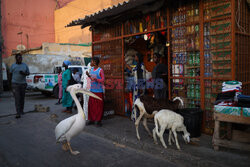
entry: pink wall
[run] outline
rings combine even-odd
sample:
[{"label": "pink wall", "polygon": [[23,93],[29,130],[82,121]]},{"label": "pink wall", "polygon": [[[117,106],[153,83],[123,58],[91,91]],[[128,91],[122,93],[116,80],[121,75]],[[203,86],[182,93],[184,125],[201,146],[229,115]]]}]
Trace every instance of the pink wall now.
[{"label": "pink wall", "polygon": [[[3,52],[3,57],[10,56],[12,49],[16,49],[17,45],[21,43],[21,39],[23,44],[26,48],[30,48],[39,47],[44,42],[55,42],[54,19],[54,11],[56,7],[56,0],[2,0],[2,33],[4,41]],[[22,34],[18,35],[19,32],[22,32]]]}]

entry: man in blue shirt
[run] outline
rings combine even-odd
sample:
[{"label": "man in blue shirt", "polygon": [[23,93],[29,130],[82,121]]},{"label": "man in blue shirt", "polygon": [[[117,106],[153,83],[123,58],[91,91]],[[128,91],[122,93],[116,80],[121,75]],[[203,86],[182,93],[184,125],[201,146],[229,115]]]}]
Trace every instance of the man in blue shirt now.
[{"label": "man in blue shirt", "polygon": [[25,90],[27,86],[26,81],[26,76],[30,74],[28,66],[24,63],[22,63],[22,56],[19,52],[19,54],[16,54],[15,59],[16,57],[16,63],[12,64],[11,68],[10,69],[11,77],[12,89],[15,100],[15,104],[17,115],[16,113],[16,117],[17,119],[21,117],[20,115],[25,113],[23,111],[24,107],[25,91]]}]

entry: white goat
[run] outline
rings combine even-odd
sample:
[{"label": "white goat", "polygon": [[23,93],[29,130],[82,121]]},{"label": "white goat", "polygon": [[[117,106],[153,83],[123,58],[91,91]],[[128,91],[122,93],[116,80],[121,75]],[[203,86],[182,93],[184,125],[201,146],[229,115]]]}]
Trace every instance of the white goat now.
[{"label": "white goat", "polygon": [[[154,141],[157,145],[157,141],[156,134],[157,134],[164,148],[168,148],[167,147],[164,141],[163,136],[165,129],[169,129],[169,136],[168,141],[170,146],[171,145],[172,133],[174,134],[176,145],[179,150],[180,150],[180,148],[177,137],[177,131],[181,131],[184,133],[183,138],[186,143],[189,143],[190,141],[190,134],[186,129],[185,125],[184,124],[184,118],[180,115],[170,110],[164,109],[156,113],[154,117],[155,127],[153,130],[153,135]],[[160,133],[159,131],[158,124],[160,127]]]}]

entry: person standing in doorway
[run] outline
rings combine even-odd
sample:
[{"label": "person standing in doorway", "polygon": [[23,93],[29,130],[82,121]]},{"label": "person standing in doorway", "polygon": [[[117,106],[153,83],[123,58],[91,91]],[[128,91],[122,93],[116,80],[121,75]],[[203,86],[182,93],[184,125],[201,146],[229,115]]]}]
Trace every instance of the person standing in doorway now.
[{"label": "person standing in doorway", "polygon": [[146,69],[143,62],[143,55],[140,53],[136,53],[134,57],[136,65],[134,68],[132,68],[128,65],[126,63],[126,67],[130,70],[128,71],[132,71],[133,78],[132,82],[130,79],[130,83],[131,81],[129,88],[132,84],[133,94],[133,100],[131,118],[133,120],[135,120],[137,116],[136,115],[135,106],[134,108],[134,103],[138,97],[145,94],[146,84]]},{"label": "person standing in doorway", "polygon": [[25,92],[27,85],[26,80],[26,76],[30,74],[28,66],[24,63],[22,63],[22,56],[20,53],[15,55],[16,63],[12,64],[10,71],[11,77],[12,89],[15,100],[16,114],[17,112],[16,117],[17,119],[21,117],[24,113],[24,106],[25,96]]},{"label": "person standing in doorway", "polygon": [[154,98],[157,99],[166,99],[168,98],[167,83],[167,79],[168,67],[164,64],[160,62],[161,55],[157,53],[154,53],[154,55],[153,59],[156,65],[153,69],[152,73],[152,77],[154,81]]},{"label": "person standing in doorway", "polygon": [[62,69],[60,68],[58,68],[58,86],[59,90],[58,95],[58,102],[55,104],[57,105],[61,104],[62,94],[63,94],[62,83]]},{"label": "person standing in doorway", "polygon": [[65,60],[62,65],[65,69],[65,70],[62,75],[62,89],[63,87],[62,103],[63,107],[66,107],[66,110],[64,112],[68,113],[72,113],[72,110],[73,100],[69,92],[67,92],[66,88],[70,85],[70,81],[72,76],[70,75],[72,75],[70,69],[68,69],[68,67],[71,63],[70,61],[66,60]]},{"label": "person standing in doorway", "polygon": [[91,72],[86,71],[87,76],[91,79],[91,86],[90,91],[102,99],[103,100],[94,99],[96,98],[89,97],[88,112],[89,110],[88,117],[88,121],[89,119],[88,125],[93,124],[96,122],[97,124],[97,126],[102,126],[101,119],[102,121],[104,102],[103,94],[104,90],[104,82],[105,76],[104,78],[104,73],[103,69],[98,66],[100,61],[98,57],[93,57],[91,61],[91,65],[92,67],[90,71]]}]

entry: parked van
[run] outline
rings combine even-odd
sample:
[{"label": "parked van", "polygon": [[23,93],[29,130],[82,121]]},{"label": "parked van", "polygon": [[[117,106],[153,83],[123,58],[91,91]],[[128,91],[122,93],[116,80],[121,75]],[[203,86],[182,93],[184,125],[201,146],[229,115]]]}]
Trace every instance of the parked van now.
[{"label": "parked van", "polygon": [[[58,81],[58,70],[60,67],[63,71],[62,66],[54,66],[54,68],[53,73],[45,73],[35,74],[31,74],[28,76],[26,76],[27,88],[27,89],[35,91],[39,91],[43,93],[45,95],[54,95],[54,97],[58,98],[58,96],[59,88],[57,83]],[[87,66],[79,65],[69,65],[68,67],[71,71],[72,73],[73,69],[77,69],[80,75],[80,77],[84,77],[82,75],[86,70],[88,68]]]}]

